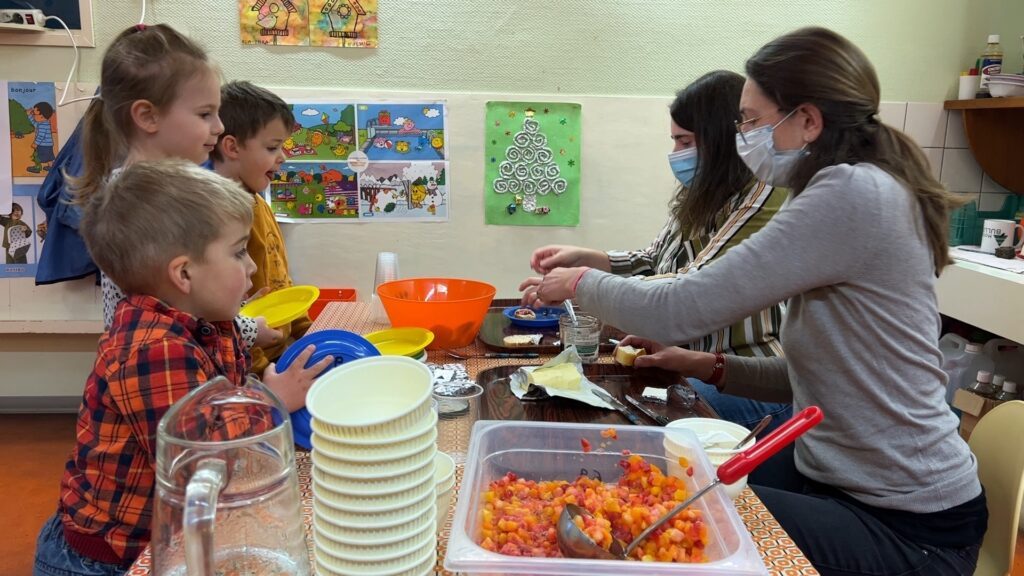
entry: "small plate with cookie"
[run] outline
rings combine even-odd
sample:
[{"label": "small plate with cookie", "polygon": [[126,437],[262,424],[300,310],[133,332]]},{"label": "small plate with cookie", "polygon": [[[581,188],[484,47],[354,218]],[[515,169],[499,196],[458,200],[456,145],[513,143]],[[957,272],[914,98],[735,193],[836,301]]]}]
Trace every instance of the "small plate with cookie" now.
[{"label": "small plate with cookie", "polygon": [[561,307],[545,307],[533,308],[514,306],[504,308],[503,315],[507,318],[515,325],[527,328],[550,328],[558,326],[559,316],[567,311]]}]

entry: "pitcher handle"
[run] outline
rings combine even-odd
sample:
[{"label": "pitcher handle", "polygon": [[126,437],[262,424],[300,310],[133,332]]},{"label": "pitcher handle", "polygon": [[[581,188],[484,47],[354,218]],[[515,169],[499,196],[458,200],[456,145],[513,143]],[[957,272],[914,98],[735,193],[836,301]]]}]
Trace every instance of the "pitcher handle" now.
[{"label": "pitcher handle", "polygon": [[183,520],[183,527],[187,573],[192,576],[214,576],[214,525],[219,493],[226,483],[227,469],[225,461],[213,457],[200,461],[189,481],[186,490],[186,502]]}]

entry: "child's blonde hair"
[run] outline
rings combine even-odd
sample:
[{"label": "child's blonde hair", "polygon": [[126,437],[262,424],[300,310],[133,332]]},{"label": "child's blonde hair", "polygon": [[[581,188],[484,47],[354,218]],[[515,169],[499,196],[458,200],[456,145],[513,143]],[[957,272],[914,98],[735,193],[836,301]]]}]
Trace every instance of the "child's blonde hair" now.
[{"label": "child's blonde hair", "polygon": [[126,153],[133,127],[131,113],[132,103],[139,100],[147,100],[159,109],[167,106],[180,96],[180,88],[187,81],[199,75],[215,73],[204,50],[168,26],[161,24],[149,26],[139,24],[121,33],[106,50],[102,61],[100,95],[90,105],[83,119],[84,134],[83,138],[84,174],[71,180],[78,200],[83,202],[98,190],[113,168],[122,161]]},{"label": "child's blonde hair", "polygon": [[238,221],[248,228],[252,224],[253,206],[251,196],[238,184],[183,159],[135,163],[127,168],[116,179],[102,187],[85,202],[80,230],[91,255],[101,270],[127,293],[151,293],[157,285],[156,280],[164,275],[163,269],[175,256],[186,255],[199,262],[204,261],[207,247],[221,236],[224,226]]}]

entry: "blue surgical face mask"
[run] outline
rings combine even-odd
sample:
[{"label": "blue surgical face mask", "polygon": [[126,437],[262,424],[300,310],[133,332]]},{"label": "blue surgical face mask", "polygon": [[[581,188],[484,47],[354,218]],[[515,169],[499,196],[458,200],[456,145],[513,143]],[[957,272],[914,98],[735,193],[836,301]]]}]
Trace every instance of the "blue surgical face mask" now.
[{"label": "blue surgical face mask", "polygon": [[773,132],[775,128],[779,126],[795,113],[795,109],[774,125],[769,125],[754,129],[748,132],[736,134],[736,142],[737,152],[743,161],[758,179],[774,186],[787,186],[789,177],[793,168],[799,159],[807,155],[806,144],[801,149],[778,151],[774,146]]},{"label": "blue surgical face mask", "polygon": [[698,163],[697,150],[695,146],[691,148],[671,153],[668,156],[670,166],[678,181],[684,186],[689,187],[695,175]]}]

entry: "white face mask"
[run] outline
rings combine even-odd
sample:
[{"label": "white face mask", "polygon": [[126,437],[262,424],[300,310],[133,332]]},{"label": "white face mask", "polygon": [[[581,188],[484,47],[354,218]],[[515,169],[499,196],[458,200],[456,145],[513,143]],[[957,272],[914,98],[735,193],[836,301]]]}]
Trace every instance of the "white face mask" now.
[{"label": "white face mask", "polygon": [[795,113],[795,109],[774,125],[769,125],[754,129],[748,132],[736,134],[736,142],[737,152],[743,161],[758,179],[772,186],[787,186],[789,177],[793,167],[800,158],[807,155],[806,144],[801,149],[779,151],[774,146],[773,133],[775,128],[779,126]]}]

